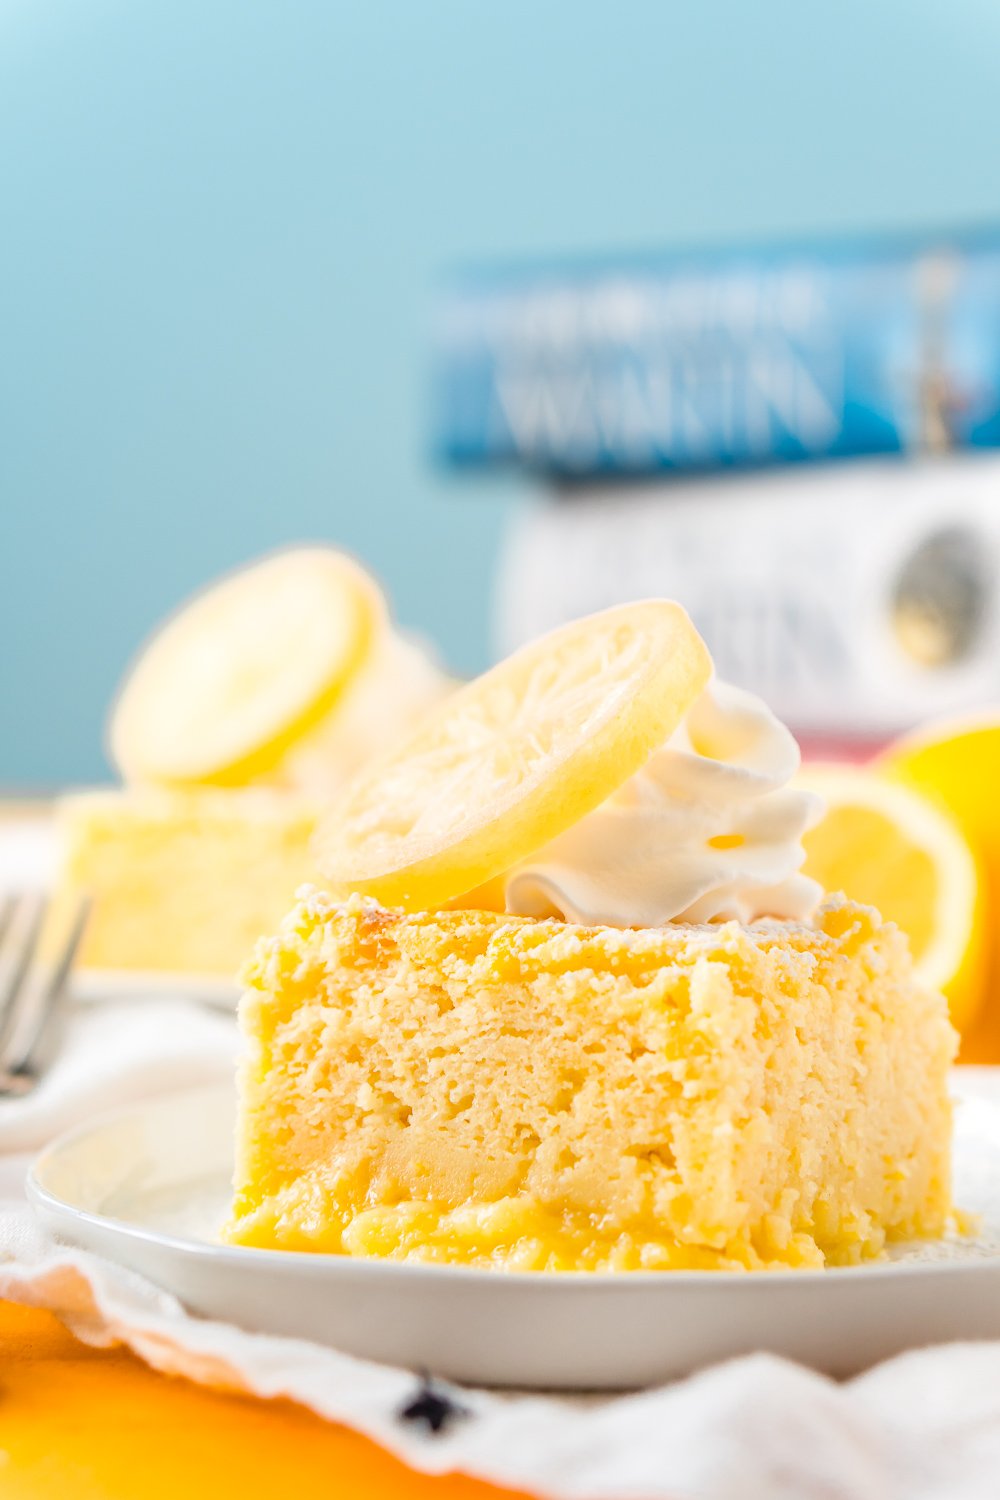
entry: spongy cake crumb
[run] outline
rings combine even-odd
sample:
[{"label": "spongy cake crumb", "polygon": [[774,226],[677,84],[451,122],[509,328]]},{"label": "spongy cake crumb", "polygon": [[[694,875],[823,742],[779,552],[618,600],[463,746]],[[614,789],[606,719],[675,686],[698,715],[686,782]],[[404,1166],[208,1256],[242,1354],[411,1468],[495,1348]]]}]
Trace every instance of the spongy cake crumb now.
[{"label": "spongy cake crumb", "polygon": [[772,922],[619,931],[470,911],[402,915],[356,897],[343,904],[308,889],[273,942],[261,944],[249,969],[241,1020],[249,1044],[243,1069],[235,1207],[227,1236],[238,1243],[522,1268],[649,1268],[843,1264],[879,1254],[887,1240],[940,1234],[950,1213],[948,1068],[956,1045],[942,998],[917,986],[902,935],[869,909],[836,899],[822,909],[814,927]]}]

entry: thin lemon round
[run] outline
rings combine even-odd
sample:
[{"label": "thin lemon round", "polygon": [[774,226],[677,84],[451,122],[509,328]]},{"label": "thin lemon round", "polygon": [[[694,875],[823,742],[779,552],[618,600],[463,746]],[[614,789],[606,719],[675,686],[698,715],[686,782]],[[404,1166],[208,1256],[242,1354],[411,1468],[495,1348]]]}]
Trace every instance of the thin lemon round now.
[{"label": "thin lemon round", "polygon": [[224,578],[186,604],[161,627],[143,649],[124,682],[113,711],[109,735],[112,756],[127,779],[172,784],[240,785],[252,781],[275,765],[288,748],[326,715],[369,657],[384,617],[384,604],[374,581],[352,560],[334,548],[310,547],[277,552]]},{"label": "thin lemon round", "polygon": [[943,990],[948,997],[953,1020],[960,1029],[968,1024],[982,1000],[985,953],[985,915],[981,874],[975,853],[958,824],[945,808],[915,790],[870,770],[836,765],[803,767],[798,783],[823,797],[828,807],[820,823],[803,837],[806,859],[803,871],[828,889],[873,906],[908,934],[918,976],[928,987]]},{"label": "thin lemon round", "polygon": [[884,774],[926,793],[945,805],[962,826],[966,838],[977,851],[985,872],[986,900],[988,904],[988,961],[982,987],[985,996],[974,1026],[963,1035],[961,1062],[1000,1064],[1000,922],[1000,800],[995,793],[1000,763],[1000,713],[987,711],[971,716],[933,721],[891,744],[879,758],[878,767]]},{"label": "thin lemon round", "polygon": [[407,743],[355,780],[321,826],[316,848],[320,867],[335,889],[365,892],[389,906],[430,911],[487,882],[576,822],[621,786],[672,733],[711,675],[710,655],[681,606],[654,600],[616,607],[568,625],[534,642],[451,696],[425,720]]}]

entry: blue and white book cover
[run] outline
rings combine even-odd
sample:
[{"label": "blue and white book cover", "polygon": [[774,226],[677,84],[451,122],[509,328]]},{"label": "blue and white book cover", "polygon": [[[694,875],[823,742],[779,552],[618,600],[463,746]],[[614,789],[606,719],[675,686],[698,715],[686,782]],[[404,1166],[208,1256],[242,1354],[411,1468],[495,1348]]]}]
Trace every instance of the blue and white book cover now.
[{"label": "blue and white book cover", "polygon": [[687,253],[585,264],[473,270],[453,277],[438,305],[433,392],[433,440],[438,454],[454,465],[517,463],[541,471],[580,476],[721,468],[858,455],[1000,446],[1000,229],[990,232],[889,242]]}]

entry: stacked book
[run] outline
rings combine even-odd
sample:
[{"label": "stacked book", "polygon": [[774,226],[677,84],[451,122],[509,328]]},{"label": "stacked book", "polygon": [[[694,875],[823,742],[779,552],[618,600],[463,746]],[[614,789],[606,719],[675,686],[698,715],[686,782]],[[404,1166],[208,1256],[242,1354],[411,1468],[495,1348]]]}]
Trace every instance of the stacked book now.
[{"label": "stacked book", "polygon": [[440,303],[433,387],[434,445],[446,464],[467,469],[515,466],[545,478],[548,497],[521,517],[508,535],[497,599],[498,646],[506,649],[566,617],[638,594],[668,594],[686,602],[724,675],[763,694],[812,744],[864,749],[933,713],[966,710],[1000,693],[1000,230],[892,241],[687,253],[587,264],[485,269],[453,277]]}]

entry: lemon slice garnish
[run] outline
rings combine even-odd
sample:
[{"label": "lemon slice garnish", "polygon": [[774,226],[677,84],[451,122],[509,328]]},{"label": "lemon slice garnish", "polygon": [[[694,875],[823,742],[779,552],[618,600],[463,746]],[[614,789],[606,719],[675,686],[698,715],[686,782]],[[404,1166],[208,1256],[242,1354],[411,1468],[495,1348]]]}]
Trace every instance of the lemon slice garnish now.
[{"label": "lemon slice garnish", "polygon": [[359,891],[408,910],[434,909],[489,881],[575,823],[623,784],[672,733],[711,675],[710,655],[681,606],[655,599],[614,608],[561,628],[527,647],[454,694],[430,714],[407,742],[355,779],[321,826],[316,848],[320,867],[336,889]]},{"label": "lemon slice garnish", "polygon": [[353,561],[333,548],[311,547],[281,551],[234,573],[197,596],[166,622],[146,645],[124,683],[113,712],[109,736],[112,755],[127,779],[175,784],[239,785],[269,771],[291,744],[323,718],[368,659],[384,620],[384,604],[374,581]]},{"label": "lemon slice garnish", "polygon": [[936,800],[874,771],[837,765],[805,767],[797,779],[802,786],[821,795],[828,805],[823,819],[802,838],[806,854],[804,872],[826,888],[873,906],[908,934],[917,976],[930,988],[943,990],[948,996],[953,1020],[960,1029],[966,1027],[982,1000],[985,941],[983,891],[977,859],[957,820]]}]

